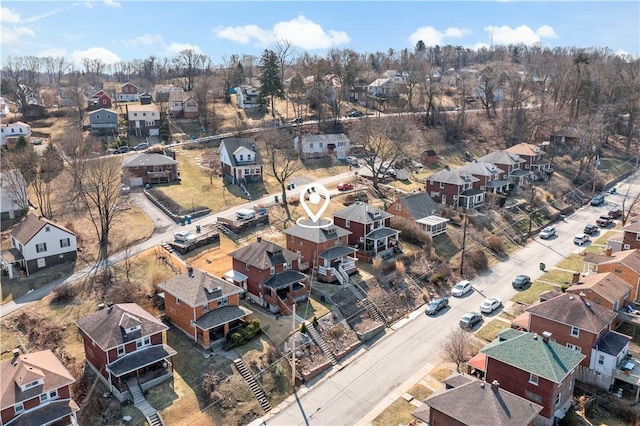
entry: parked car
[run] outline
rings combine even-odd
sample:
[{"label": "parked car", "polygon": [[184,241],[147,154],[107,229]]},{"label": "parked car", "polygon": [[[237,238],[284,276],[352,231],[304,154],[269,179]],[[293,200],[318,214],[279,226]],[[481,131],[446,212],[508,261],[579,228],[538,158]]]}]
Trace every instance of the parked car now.
[{"label": "parked car", "polygon": [[337,185],[337,189],[340,191],[345,191],[350,190],[354,188],[354,185],[350,183],[342,182]]},{"label": "parked car", "polygon": [[483,313],[487,313],[487,314],[491,313],[497,309],[502,306],[502,300],[496,297],[490,297],[486,299],[485,299],[480,306],[480,311]]},{"label": "parked car", "polygon": [[354,156],[347,156],[345,159],[346,163],[350,165],[357,165],[359,164],[358,159]]},{"label": "parked car", "polygon": [[593,235],[599,232],[599,229],[597,225],[591,224],[589,224],[585,226],[583,230],[583,233],[589,235]]},{"label": "parked car", "polygon": [[469,330],[473,329],[475,325],[483,321],[482,315],[476,312],[470,312],[463,315],[460,320],[459,324],[462,329]]},{"label": "parked car", "polygon": [[299,117],[293,119],[289,122],[292,124],[299,124],[303,123],[303,119]]},{"label": "parked car", "polygon": [[195,239],[197,239],[195,235],[188,231],[182,231],[174,234],[174,238],[176,242],[182,243],[186,243]]},{"label": "parked car", "polygon": [[613,223],[613,221],[611,217],[607,215],[608,216],[603,216],[605,215],[598,217],[598,219],[596,219],[596,224],[600,227],[606,227]]},{"label": "parked car", "polygon": [[127,153],[130,151],[130,147],[126,145],[118,147],[114,150],[114,154],[122,154]]},{"label": "parked car", "polygon": [[134,149],[136,151],[140,151],[148,149],[149,147],[148,143],[144,142],[135,146]]},{"label": "parked car", "polygon": [[540,233],[540,238],[544,239],[548,239],[553,236],[557,234],[556,233],[555,227],[551,226],[547,226],[549,227],[545,227]]},{"label": "parked car", "polygon": [[256,214],[256,211],[252,209],[239,209],[236,213],[236,218],[239,220],[249,220],[254,218]]},{"label": "parked car", "polygon": [[356,110],[352,110],[347,113],[347,117],[362,117],[363,115],[364,114],[360,111]]},{"label": "parked car", "polygon": [[622,214],[622,209],[618,207],[615,207],[608,211],[608,216],[612,218],[612,219],[616,219],[623,215]]},{"label": "parked car", "polygon": [[604,203],[605,198],[604,194],[600,194],[595,196],[591,199],[590,204],[593,206],[598,206]]},{"label": "parked car", "polygon": [[516,276],[511,285],[515,288],[520,289],[525,287],[531,283],[531,280],[529,276],[520,274]]},{"label": "parked car", "polygon": [[574,238],[574,244],[581,246],[590,240],[589,236],[583,233],[584,234],[577,234]]},{"label": "parked car", "polygon": [[464,280],[459,282],[453,287],[452,291],[452,295],[456,297],[460,297],[464,295],[470,291],[472,291],[472,284],[469,280]]},{"label": "parked car", "polygon": [[441,298],[435,299],[431,301],[430,301],[425,310],[426,315],[433,315],[437,314],[440,310],[448,306],[448,299],[447,297],[443,297]]},{"label": "parked car", "polygon": [[631,314],[638,315],[640,315],[640,311],[639,311],[632,306],[631,305],[627,305],[626,308],[627,312]]}]

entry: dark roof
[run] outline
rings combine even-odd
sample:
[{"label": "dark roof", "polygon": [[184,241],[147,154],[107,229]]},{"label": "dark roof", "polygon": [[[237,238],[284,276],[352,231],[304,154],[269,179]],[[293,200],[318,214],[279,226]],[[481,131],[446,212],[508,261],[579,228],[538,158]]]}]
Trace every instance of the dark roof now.
[{"label": "dark roof", "polygon": [[596,334],[607,327],[616,316],[616,313],[600,305],[590,302],[585,298],[568,293],[566,293],[535,305],[525,310],[533,315],[548,319],[556,322],[575,327]]},{"label": "dark roof", "polygon": [[630,337],[619,333],[614,331],[609,330],[597,339],[594,345],[594,349],[599,351],[604,352],[610,355],[615,356],[619,355],[622,350],[628,345],[631,339]]},{"label": "dark roof", "polygon": [[[398,201],[414,220],[416,220],[433,215],[439,210],[438,205],[427,192],[420,192],[414,194],[408,195],[399,199]],[[387,211],[393,214],[396,208],[392,206]]]},{"label": "dark roof", "polygon": [[65,232],[75,236],[75,234],[66,228],[47,219],[30,213],[26,217],[21,223],[14,228],[11,234],[16,240],[22,244],[26,244],[47,225],[51,225]]},{"label": "dark roof", "polygon": [[466,164],[458,170],[469,173],[473,175],[490,176],[496,176],[500,174],[504,173],[504,171],[496,166],[492,163],[487,162],[477,159],[473,160],[473,161]]},{"label": "dark roof", "polygon": [[131,352],[119,358],[109,365],[109,370],[116,376],[121,376],[129,372],[134,371],[175,355],[178,353],[168,345],[162,344],[160,345],[154,345]]},{"label": "dark roof", "polygon": [[624,280],[614,273],[608,272],[602,273],[589,274],[581,278],[579,283],[571,286],[566,291],[575,294],[585,293],[586,294],[594,293],[613,304],[617,301],[629,294],[633,287]]},{"label": "dark roof", "polygon": [[376,240],[387,237],[393,236],[397,236],[400,232],[396,230],[391,228],[385,227],[381,227],[373,230],[366,235],[367,238],[371,239]]},{"label": "dark roof", "polygon": [[229,305],[214,310],[207,313],[198,319],[195,323],[196,327],[205,330],[207,330],[215,328],[231,322],[235,320],[241,319],[253,313],[252,311],[241,306],[233,305]]},{"label": "dark roof", "polygon": [[518,426],[531,424],[543,407],[501,388],[496,381],[494,385],[473,379],[471,381],[433,395],[424,401],[432,410],[436,410],[463,424],[470,425],[509,425]]},{"label": "dark roof", "polygon": [[392,217],[393,215],[378,208],[362,202],[357,202],[334,213],[334,217],[337,217],[359,223],[367,224],[375,221]]},{"label": "dark roof", "polygon": [[636,272],[640,272],[640,249],[635,249],[633,250],[626,250],[615,252],[611,256],[601,255],[593,255],[591,256],[587,255],[583,261],[593,263],[600,265],[603,264],[621,264]]},{"label": "dark roof", "polygon": [[255,163],[260,163],[260,154],[258,149],[256,149],[255,142],[254,138],[226,138],[221,141],[220,150],[226,151],[230,162],[232,166],[236,167],[238,165],[235,158],[233,154],[237,149],[242,147],[250,150],[255,153]]},{"label": "dark roof", "polygon": [[568,374],[584,359],[585,355],[550,340],[545,342],[542,336],[533,333],[525,332],[502,341],[499,337],[480,350],[489,358],[497,360],[521,370],[538,376],[556,383],[561,383]]},{"label": "dark roof", "polygon": [[271,276],[268,280],[265,281],[264,285],[271,288],[276,290],[302,281],[306,279],[306,275],[296,270],[289,269]]},{"label": "dark roof", "polygon": [[514,165],[522,163],[526,161],[519,156],[511,153],[505,150],[497,150],[499,151],[494,151],[486,155],[479,158],[479,160],[489,163],[497,164]]},{"label": "dark roof", "polygon": [[[87,335],[104,351],[145,336],[150,336],[164,331],[168,329],[160,320],[149,313],[135,303],[115,304],[110,308],[104,309],[76,320],[76,325]],[[141,330],[132,333],[126,334],[121,326],[121,322],[130,316],[141,322]]]},{"label": "dark roof", "polygon": [[350,235],[351,231],[346,230],[333,224],[322,227],[330,222],[322,219],[319,220],[318,226],[312,226],[315,222],[309,219],[298,224],[284,230],[285,234],[294,236],[298,238],[318,244],[328,242],[326,241],[334,240],[340,237]]},{"label": "dark roof", "polygon": [[474,380],[474,378],[463,374],[455,373],[444,379],[444,383],[447,388],[452,388],[460,386]]},{"label": "dark roof", "polygon": [[357,251],[357,249],[350,247],[341,245],[331,247],[324,251],[317,256],[324,259],[334,259],[343,256],[347,255],[351,255]]},{"label": "dark roof", "polygon": [[292,261],[299,259],[301,257],[296,253],[286,249],[276,244],[261,240],[248,245],[228,254],[234,259],[248,264],[261,270],[263,270]]},{"label": "dark roof", "polygon": [[2,253],[2,257],[6,262],[10,263],[14,263],[17,261],[23,260],[24,258],[23,254],[16,248],[9,248],[11,249],[3,250]]},{"label": "dark roof", "polygon": [[461,196],[471,196],[478,195],[483,193],[485,192],[477,189],[471,188],[465,190],[460,193]]},{"label": "dark roof", "polygon": [[461,186],[471,183],[479,181],[479,179],[466,172],[462,172],[456,169],[443,169],[438,172],[431,175],[427,177],[427,180],[434,182],[439,182]]},{"label": "dark roof", "polygon": [[192,307],[201,306],[212,300],[218,299],[222,297],[228,297],[232,295],[244,293],[243,289],[222,279],[200,270],[194,269],[191,274],[187,272],[173,277],[166,281],[159,284],[158,287],[167,293],[171,294]]},{"label": "dark roof", "polygon": [[142,153],[130,157],[123,161],[123,167],[148,167],[168,165],[175,165],[179,163],[175,160],[162,154],[156,153]]},{"label": "dark roof", "polygon": [[71,414],[79,411],[79,407],[72,398],[68,400],[59,400],[51,402],[46,405],[40,406],[34,411],[25,412],[16,418],[9,424],[12,426],[39,426],[45,424],[50,424]]}]

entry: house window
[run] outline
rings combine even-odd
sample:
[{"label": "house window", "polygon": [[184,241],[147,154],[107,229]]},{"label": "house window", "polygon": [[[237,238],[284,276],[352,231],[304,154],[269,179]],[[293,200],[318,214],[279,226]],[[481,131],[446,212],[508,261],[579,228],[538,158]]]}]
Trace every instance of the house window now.
[{"label": "house window", "polygon": [[23,403],[18,403],[14,406],[14,410],[16,414],[18,414],[24,411],[24,407]]},{"label": "house window", "polygon": [[241,161],[245,160],[243,158],[243,156],[244,155],[240,154],[240,161]]},{"label": "house window", "polygon": [[315,147],[313,145],[315,144],[311,143],[313,142],[309,143],[309,149],[313,149]]},{"label": "house window", "polygon": [[96,119],[100,119],[100,115],[98,113],[96,116]]},{"label": "house window", "polygon": [[107,119],[110,119],[111,115],[110,117],[110,114],[107,114]]},{"label": "house window", "polygon": [[565,345],[570,349],[574,351],[574,352],[581,353],[581,347],[568,343]]},{"label": "house window", "polygon": [[639,241],[640,241],[640,233],[636,234],[636,240]]},{"label": "house window", "polygon": [[560,391],[556,397],[555,404],[556,407],[559,406],[562,400],[561,396],[562,394]]},{"label": "house window", "polygon": [[274,275],[275,273],[275,267],[271,267],[270,270],[270,275]]},{"label": "house window", "polygon": [[50,232],[50,226],[46,226],[45,228],[45,232]]},{"label": "house window", "polygon": [[146,117],[147,114],[145,113],[141,114],[144,116],[142,117]]},{"label": "house window", "polygon": [[36,252],[38,253],[45,252],[47,251],[46,244],[47,243],[38,243],[40,244],[36,244]]},{"label": "house window", "polygon": [[396,206],[396,210],[400,211],[402,210],[402,206],[401,204],[397,204]]},{"label": "house window", "polygon": [[289,261],[284,264],[283,265],[283,269],[286,270],[291,269],[292,267],[292,262]]},{"label": "house window", "polygon": [[598,362],[597,360],[598,365],[604,365],[604,359],[605,359],[604,355],[600,354],[598,357]]},{"label": "house window", "polygon": [[149,346],[150,344],[150,337],[149,336],[136,340],[136,348],[138,349],[142,347]]},{"label": "house window", "polygon": [[71,246],[70,245],[70,239],[68,238],[63,238],[65,239],[60,239],[60,247],[62,248]]},{"label": "house window", "polygon": [[135,112],[133,114],[134,117],[137,117],[138,114]]},{"label": "house window", "polygon": [[384,225],[384,220],[379,220],[378,225],[379,227],[383,227]]},{"label": "house window", "polygon": [[244,174],[247,175],[251,174],[250,169],[246,168],[248,169],[244,169]]},{"label": "house window", "polygon": [[345,226],[346,228],[350,228],[350,220],[345,220]]},{"label": "house window", "polygon": [[121,345],[117,347],[117,356],[119,357],[125,354],[125,349],[124,345]]},{"label": "house window", "polygon": [[46,262],[44,258],[41,258],[37,259],[37,264],[38,268],[44,268],[46,266]]},{"label": "house window", "polygon": [[229,304],[229,300],[228,297],[223,297],[218,300],[218,307],[220,307],[225,306]]},{"label": "house window", "polygon": [[533,384],[534,385],[538,386],[539,381],[539,377],[538,376],[534,374],[530,374],[529,383]]},{"label": "house window", "polygon": [[247,263],[245,263],[246,269],[247,270],[251,269],[250,268],[250,265]]},{"label": "house window", "polygon": [[622,272],[622,270],[620,269],[614,269],[614,272],[618,274],[621,274]]},{"label": "house window", "polygon": [[441,188],[439,189],[444,189],[444,182],[440,182],[439,187]]},{"label": "house window", "polygon": [[176,305],[180,305],[180,303],[181,303],[179,298],[176,298]]},{"label": "house window", "polygon": [[575,326],[572,326],[571,331],[571,336],[576,337],[580,336],[579,335],[579,328]]}]

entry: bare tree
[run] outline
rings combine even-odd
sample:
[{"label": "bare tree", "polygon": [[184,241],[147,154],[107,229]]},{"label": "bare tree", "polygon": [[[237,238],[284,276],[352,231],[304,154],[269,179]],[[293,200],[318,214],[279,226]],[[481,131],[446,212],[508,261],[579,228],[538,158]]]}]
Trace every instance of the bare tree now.
[{"label": "bare tree", "polygon": [[42,59],[49,80],[49,84],[52,86],[54,85],[59,86],[62,78],[66,71],[69,69],[70,65],[66,58],[61,56],[57,57],[48,56],[43,58]]},{"label": "bare tree", "polygon": [[193,90],[193,87],[195,76],[201,73],[204,69],[208,67],[210,63],[209,57],[192,49],[185,49],[178,53],[172,60],[177,74],[184,90],[188,92]]},{"label": "bare tree", "polygon": [[37,93],[40,86],[39,81],[39,77],[41,62],[38,57],[8,57],[4,62],[4,66],[2,70],[2,75],[3,83],[7,85],[3,90],[10,94],[19,105],[20,112],[24,112],[32,96]]},{"label": "bare tree", "polygon": [[627,200],[629,197],[629,192],[632,186],[633,185],[629,185],[626,192],[622,202],[622,214],[623,212],[622,221],[622,226],[625,226],[632,214],[634,214],[635,207],[640,203],[640,192],[634,197],[630,200],[629,204],[627,204]]},{"label": "bare tree", "polygon": [[78,123],[78,128],[81,129],[84,122],[84,116],[87,106],[87,102],[83,87],[83,81],[81,73],[75,70],[72,70],[68,79],[68,95],[77,113]]},{"label": "bare tree", "polygon": [[[3,167],[3,170],[0,176],[2,190],[6,199],[11,200],[13,205],[24,212],[28,209],[28,205],[27,184],[20,170],[16,169],[7,169]],[[4,206],[7,209],[11,208],[12,211],[14,207]]]},{"label": "bare tree", "polygon": [[471,334],[461,329],[456,329],[450,333],[447,338],[442,344],[442,348],[448,360],[455,363],[457,372],[462,372],[461,369],[464,364],[473,356],[474,348],[471,339]]},{"label": "bare tree", "polygon": [[52,220],[54,214],[51,199],[55,189],[52,185],[53,180],[63,171],[64,166],[62,158],[54,145],[49,144],[42,156],[38,157],[38,162],[35,170],[35,174],[31,183],[31,187],[36,198],[37,203],[40,208],[42,216]]},{"label": "bare tree", "polygon": [[277,41],[275,47],[274,45],[274,50],[278,58],[280,70],[280,79],[283,83],[284,81],[285,68],[293,63],[291,58],[294,54],[294,50],[291,50],[292,42],[288,40],[283,39]]},{"label": "bare tree", "polygon": [[102,75],[105,71],[106,65],[101,59],[97,58],[92,58],[83,57],[81,60],[85,70],[87,76],[92,85],[98,85],[101,81]]}]

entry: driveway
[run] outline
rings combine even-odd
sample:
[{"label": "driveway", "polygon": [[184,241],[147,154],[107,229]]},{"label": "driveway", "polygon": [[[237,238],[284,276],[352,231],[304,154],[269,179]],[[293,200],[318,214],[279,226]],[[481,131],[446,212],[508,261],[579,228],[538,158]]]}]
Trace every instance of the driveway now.
[{"label": "driveway", "polygon": [[171,219],[161,210],[151,202],[148,199],[141,190],[134,190],[129,195],[130,200],[144,212],[154,222],[154,233],[165,233],[170,226],[176,223]]}]

